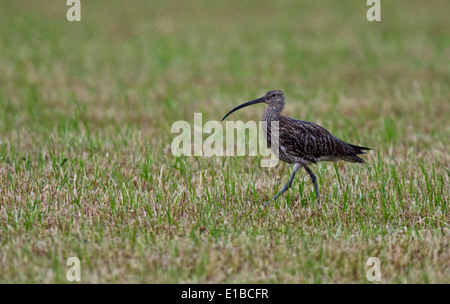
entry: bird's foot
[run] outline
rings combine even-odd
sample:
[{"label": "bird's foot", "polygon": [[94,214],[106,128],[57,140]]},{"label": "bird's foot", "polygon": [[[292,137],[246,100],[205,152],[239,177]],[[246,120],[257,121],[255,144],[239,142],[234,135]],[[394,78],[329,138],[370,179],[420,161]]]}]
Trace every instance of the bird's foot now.
[{"label": "bird's foot", "polygon": [[319,195],[317,198],[317,204],[320,205],[321,203],[321,199]]}]

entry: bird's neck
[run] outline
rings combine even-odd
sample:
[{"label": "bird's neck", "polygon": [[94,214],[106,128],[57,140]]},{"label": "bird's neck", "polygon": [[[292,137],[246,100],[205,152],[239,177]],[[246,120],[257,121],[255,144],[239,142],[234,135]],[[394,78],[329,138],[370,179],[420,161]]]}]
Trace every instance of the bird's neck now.
[{"label": "bird's neck", "polygon": [[284,105],[280,106],[277,106],[269,105],[266,109],[262,117],[262,120],[265,121],[273,121],[278,120],[283,109]]}]

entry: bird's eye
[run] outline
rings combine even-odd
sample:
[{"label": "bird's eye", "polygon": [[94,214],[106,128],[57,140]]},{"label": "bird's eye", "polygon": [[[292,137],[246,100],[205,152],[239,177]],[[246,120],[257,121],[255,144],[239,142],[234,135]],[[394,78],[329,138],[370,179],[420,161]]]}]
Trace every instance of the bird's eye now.
[{"label": "bird's eye", "polygon": [[272,97],[276,97],[276,94],[272,94]]}]

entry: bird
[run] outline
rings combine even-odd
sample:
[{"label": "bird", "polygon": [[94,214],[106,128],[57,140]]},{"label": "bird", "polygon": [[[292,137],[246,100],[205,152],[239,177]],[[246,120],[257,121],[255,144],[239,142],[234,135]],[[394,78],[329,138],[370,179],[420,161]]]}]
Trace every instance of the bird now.
[{"label": "bird", "polygon": [[[262,121],[268,125],[264,130],[268,148],[272,149],[281,161],[288,163],[293,165],[293,171],[288,182],[284,186],[266,205],[270,205],[271,201],[275,201],[278,197],[292,187],[293,180],[297,172],[303,167],[309,175],[314,186],[317,202],[320,203],[320,195],[316,177],[309,167],[309,165],[324,161],[336,162],[340,160],[355,163],[365,163],[364,159],[360,158],[358,155],[363,154],[367,154],[366,150],[372,150],[369,148],[355,145],[345,142],[331,134],[328,130],[314,123],[302,120],[292,118],[281,115],[285,105],[285,94],[280,90],[271,90],[261,97],[244,103],[234,108],[223,117],[222,121],[226,119],[230,114],[242,108],[252,105],[263,103],[268,105],[262,116]],[[271,141],[272,132],[271,128],[273,122],[278,122],[278,138],[275,145],[272,148]]]}]

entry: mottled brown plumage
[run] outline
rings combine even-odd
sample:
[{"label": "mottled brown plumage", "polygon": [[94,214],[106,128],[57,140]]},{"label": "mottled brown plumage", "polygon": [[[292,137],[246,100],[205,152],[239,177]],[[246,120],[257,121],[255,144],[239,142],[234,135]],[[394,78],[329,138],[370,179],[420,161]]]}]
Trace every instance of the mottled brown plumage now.
[{"label": "mottled brown plumage", "polygon": [[[285,104],[285,98],[284,93],[280,90],[273,90],[266,93],[263,97],[250,101],[239,106],[230,111],[222,120],[235,111],[239,109],[253,104],[264,103],[268,105],[263,115],[262,120],[268,123],[265,132],[268,147],[272,149],[278,156],[280,160],[290,164],[294,164],[294,171],[289,181],[277,195],[272,199],[274,200],[292,186],[292,182],[298,170],[303,167],[309,174],[313,182],[318,202],[320,198],[316,178],[307,165],[323,161],[336,161],[341,160],[358,163],[364,163],[364,160],[357,156],[360,154],[365,154],[364,150],[371,150],[368,148],[349,144],[337,138],[324,128],[316,124],[283,116],[281,114]],[[275,147],[279,147],[277,152],[271,145],[272,133],[271,133],[273,122],[277,122],[279,130],[279,139],[274,138]]]}]

